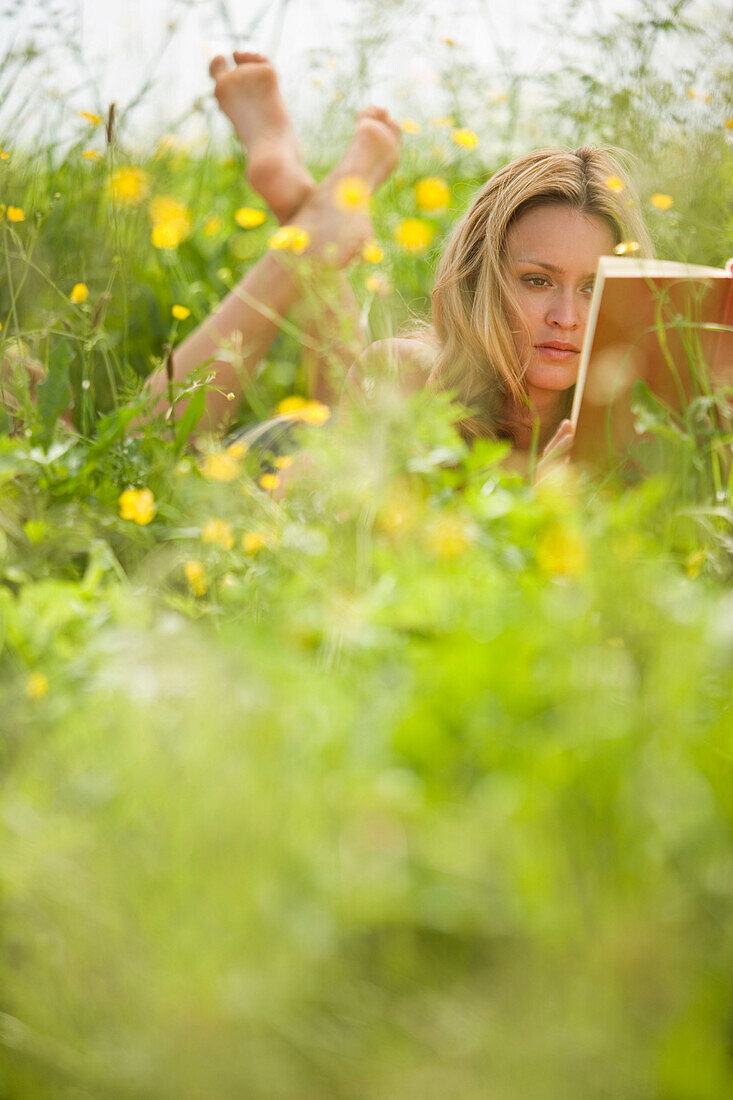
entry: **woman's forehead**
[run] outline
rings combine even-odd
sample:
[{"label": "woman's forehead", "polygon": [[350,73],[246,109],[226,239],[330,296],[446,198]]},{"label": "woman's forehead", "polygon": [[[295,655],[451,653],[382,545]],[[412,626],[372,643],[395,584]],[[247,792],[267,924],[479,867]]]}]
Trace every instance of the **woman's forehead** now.
[{"label": "woman's forehead", "polygon": [[557,261],[564,257],[568,258],[595,257],[612,252],[615,242],[613,232],[608,224],[601,216],[579,210],[568,205],[553,205],[533,208],[520,216],[507,232],[506,249],[508,255],[515,263],[522,260],[535,261],[545,259],[549,265],[563,267]]}]

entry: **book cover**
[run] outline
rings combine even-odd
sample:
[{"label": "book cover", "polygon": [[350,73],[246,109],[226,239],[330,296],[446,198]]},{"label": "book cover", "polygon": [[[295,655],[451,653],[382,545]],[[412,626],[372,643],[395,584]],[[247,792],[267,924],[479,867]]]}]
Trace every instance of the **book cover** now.
[{"label": "book cover", "polygon": [[733,285],[730,270],[654,260],[635,260],[622,257],[601,257],[592,298],[571,415],[575,435],[571,454],[573,461],[607,467],[622,461],[630,445],[638,438],[634,428],[631,393],[636,379],[642,379],[655,395],[676,411],[697,394],[707,391],[711,377],[719,384],[733,385]]}]

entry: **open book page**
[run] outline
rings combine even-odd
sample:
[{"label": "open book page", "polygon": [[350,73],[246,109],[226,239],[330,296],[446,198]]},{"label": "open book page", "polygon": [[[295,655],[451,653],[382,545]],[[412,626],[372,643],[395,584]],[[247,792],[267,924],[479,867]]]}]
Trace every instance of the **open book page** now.
[{"label": "open book page", "polygon": [[725,331],[733,325],[733,281],[727,270],[655,260],[633,260],[623,257],[601,257],[592,299],[571,416],[575,432],[572,454],[573,460],[604,466],[618,462],[636,437],[630,397],[635,380],[643,379],[655,395],[677,410],[697,394],[709,388],[709,373],[719,383],[733,385],[733,331]]}]

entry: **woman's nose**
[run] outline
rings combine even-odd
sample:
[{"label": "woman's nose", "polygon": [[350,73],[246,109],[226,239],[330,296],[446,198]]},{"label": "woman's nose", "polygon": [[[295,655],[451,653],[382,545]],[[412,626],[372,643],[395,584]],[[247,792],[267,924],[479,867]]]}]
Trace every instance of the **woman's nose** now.
[{"label": "woman's nose", "polygon": [[577,329],[582,322],[579,304],[573,292],[554,297],[549,309],[547,319],[550,324],[565,329]]}]

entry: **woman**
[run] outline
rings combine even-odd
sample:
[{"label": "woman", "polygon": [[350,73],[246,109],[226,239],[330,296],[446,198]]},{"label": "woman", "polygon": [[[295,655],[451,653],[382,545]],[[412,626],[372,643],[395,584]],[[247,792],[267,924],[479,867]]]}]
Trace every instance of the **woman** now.
[{"label": "woman", "polygon": [[[569,438],[568,415],[598,259],[629,238],[637,242],[641,256],[652,250],[632,187],[611,150],[587,147],[575,151],[541,150],[517,159],[490,178],[452,234],[440,263],[433,293],[433,321],[411,335],[370,345],[349,369],[343,402],[365,393],[364,379],[387,363],[406,392],[421,386],[453,390],[472,413],[458,425],[466,438],[499,437],[511,440],[520,460],[535,443],[547,454]],[[248,151],[248,174],[251,185],[268,201],[281,223],[297,226],[297,249],[311,273],[324,262],[342,271],[373,234],[366,211],[339,199],[358,180],[373,192],[395,168],[399,154],[399,128],[385,111],[373,107],[362,113],[345,158],[317,188],[302,163],[272,67],[260,54],[234,53],[234,69],[220,56],[211,65],[217,99]],[[210,361],[218,387],[207,394],[207,428],[221,428],[231,409],[231,402],[268,348],[287,312],[303,297],[303,286],[291,253],[270,251],[252,268],[219,308],[182,343],[173,356],[174,377],[180,381],[194,368]],[[321,362],[312,377],[313,395],[332,403],[336,391]],[[340,308],[355,315],[353,297],[343,276]],[[338,348],[345,374],[354,349]],[[160,376],[150,384],[163,397],[168,383]],[[313,320],[314,347],[324,340]]]}]

